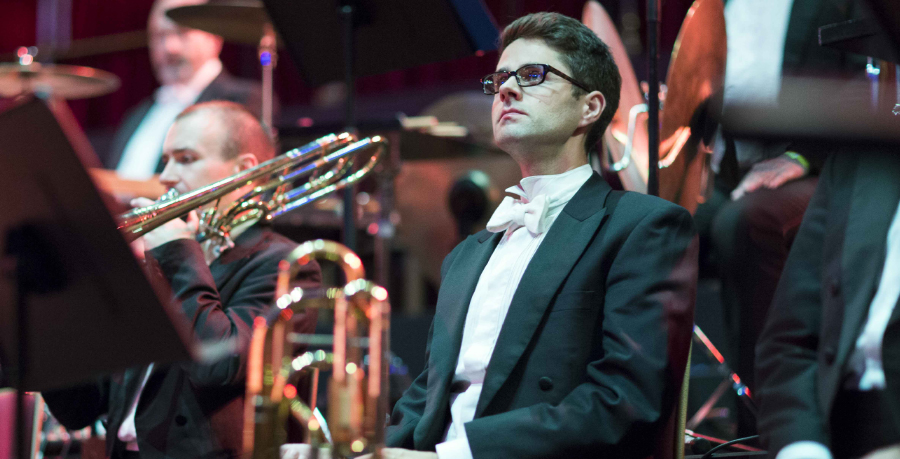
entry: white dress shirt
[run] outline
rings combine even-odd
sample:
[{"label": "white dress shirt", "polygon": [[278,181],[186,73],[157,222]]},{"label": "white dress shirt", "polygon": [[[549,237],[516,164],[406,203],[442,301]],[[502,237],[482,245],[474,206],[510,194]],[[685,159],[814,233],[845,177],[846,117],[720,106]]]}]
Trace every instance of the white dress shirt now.
[{"label": "white dress shirt", "polygon": [[[885,377],[882,364],[882,343],[887,325],[900,296],[900,205],[898,205],[887,235],[885,262],[877,290],[869,307],[868,317],[848,362],[848,367],[853,377],[850,387],[861,391],[880,390],[885,388]],[[825,446],[816,442],[803,441],[789,444],[778,453],[776,459],[832,459],[832,455]]]},{"label": "white dress shirt", "polygon": [[731,0],[725,7],[725,12],[727,39],[727,56],[724,89],[725,103],[740,102],[773,102],[777,100],[781,84],[784,49],[793,0]]},{"label": "white dress shirt", "polygon": [[[785,42],[793,4],[793,0],[730,0],[725,7],[727,54],[724,88],[724,105],[753,103],[758,104],[771,104],[776,102],[781,88],[782,72]],[[735,143],[736,158],[743,168],[766,158],[768,152],[763,143],[738,139]],[[711,166],[715,172],[719,172],[719,165],[724,155],[726,144],[719,131],[716,139]]]},{"label": "white dress shirt", "polygon": [[152,177],[155,172],[161,156],[164,140],[168,130],[179,113],[195,102],[203,91],[222,71],[222,65],[219,59],[212,59],[201,67],[187,84],[180,85],[162,86],[156,91],[153,104],[127,143],[116,171],[120,177],[135,180],[146,180]]},{"label": "white dress shirt", "polygon": [[867,320],[863,329],[855,344],[855,349],[849,359],[849,368],[854,376],[853,385],[861,391],[878,390],[886,388],[885,378],[882,362],[882,343],[887,325],[900,296],[900,207],[899,205],[889,229],[886,245],[886,259],[876,293],[870,306]]},{"label": "white dress shirt", "polygon": [[153,368],[152,362],[145,371],[142,379],[126,417],[123,421],[117,433],[118,439],[126,444],[126,451],[139,451],[135,423],[135,418],[137,406],[140,400],[140,396]]},{"label": "white dress shirt", "polygon": [[[435,446],[440,459],[471,459],[472,455],[463,424],[473,420],[490,359],[513,296],[525,270],[542,241],[547,231],[537,234],[533,233],[523,226],[515,226],[506,230],[482,272],[470,302],[463,333],[463,337],[453,382],[468,382],[468,386],[463,392],[452,394],[450,402],[451,422],[445,435],[444,442]],[[507,192],[521,196],[525,200],[533,200],[542,194],[547,199],[548,207],[541,228],[550,228],[553,222],[568,202],[593,173],[589,165],[584,165],[561,174],[527,177],[521,180],[520,185],[509,188]]]}]

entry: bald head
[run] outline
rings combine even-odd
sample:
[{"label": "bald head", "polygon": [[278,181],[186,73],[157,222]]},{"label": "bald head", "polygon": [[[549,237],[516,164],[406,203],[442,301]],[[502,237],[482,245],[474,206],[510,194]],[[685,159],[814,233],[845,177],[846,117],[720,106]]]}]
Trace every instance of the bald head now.
[{"label": "bald head", "polygon": [[260,163],[274,157],[275,149],[271,138],[259,121],[240,104],[224,101],[213,101],[193,105],[178,115],[174,124],[190,124],[205,128],[198,134],[203,136],[202,142],[208,145],[212,151],[217,151],[223,160],[231,160],[244,153],[249,153],[254,155]]},{"label": "bald head", "polygon": [[[160,181],[166,188],[173,188],[180,193],[185,193],[227,178],[274,157],[275,149],[267,133],[256,119],[239,104],[217,101],[198,104],[190,107],[178,116],[166,136],[163,151],[163,159],[166,165],[160,176]],[[226,203],[242,194],[236,191],[235,196],[223,197],[219,203]]]},{"label": "bald head", "polygon": [[148,44],[152,65],[158,81],[164,85],[186,84],[202,66],[211,60],[218,58],[222,45],[222,39],[218,36],[201,31],[180,26],[165,15],[166,11],[174,7],[205,3],[205,0],[156,0],[152,7],[148,21]]}]

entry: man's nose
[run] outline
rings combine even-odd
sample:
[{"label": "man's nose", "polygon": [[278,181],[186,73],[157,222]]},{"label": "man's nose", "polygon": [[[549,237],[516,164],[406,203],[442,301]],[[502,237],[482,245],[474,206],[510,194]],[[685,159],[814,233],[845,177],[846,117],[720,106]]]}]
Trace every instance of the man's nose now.
[{"label": "man's nose", "polygon": [[179,178],[175,171],[175,167],[174,161],[169,161],[165,166],[159,177],[160,182],[167,190],[173,188],[178,184]]},{"label": "man's nose", "polygon": [[182,41],[180,35],[176,33],[169,33],[164,36],[163,41],[163,47],[167,54],[180,54],[182,49]]},{"label": "man's nose", "polygon": [[501,86],[498,94],[500,95],[502,101],[506,101],[506,99],[511,98],[514,100],[521,100],[521,88],[518,84],[517,80],[514,76],[510,76]]}]

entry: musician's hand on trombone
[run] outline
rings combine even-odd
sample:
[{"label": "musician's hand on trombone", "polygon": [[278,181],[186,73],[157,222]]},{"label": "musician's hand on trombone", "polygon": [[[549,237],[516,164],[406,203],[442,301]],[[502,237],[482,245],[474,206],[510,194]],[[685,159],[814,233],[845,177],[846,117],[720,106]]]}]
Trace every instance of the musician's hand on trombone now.
[{"label": "musician's hand on trombone", "polygon": [[[147,233],[140,239],[144,241],[144,250],[151,250],[173,240],[182,239],[194,239],[198,231],[199,225],[199,218],[196,211],[191,211],[187,216],[186,222],[178,218],[174,218],[155,229]],[[145,198],[136,198],[129,203],[134,207],[144,207],[153,204],[152,200]]]}]

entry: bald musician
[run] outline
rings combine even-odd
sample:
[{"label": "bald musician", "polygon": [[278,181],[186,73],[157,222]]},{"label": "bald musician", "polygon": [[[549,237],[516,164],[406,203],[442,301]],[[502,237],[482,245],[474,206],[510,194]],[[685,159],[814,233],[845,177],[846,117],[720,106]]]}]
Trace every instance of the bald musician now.
[{"label": "bald musician", "polygon": [[[210,364],[187,362],[134,368],[83,386],[43,394],[52,413],[68,428],[81,429],[106,415],[107,451],[111,458],[142,458],[146,459],[234,457],[241,452],[247,349],[254,319],[267,313],[273,301],[279,262],[297,245],[254,220],[241,225],[231,232],[233,246],[220,241],[202,245],[194,239],[198,231],[198,215],[193,211],[186,220],[174,219],[142,237],[149,271],[167,280],[178,305],[195,338],[204,342],[237,341],[237,351],[225,360]],[[232,102],[209,102],[192,106],[177,116],[166,138],[163,156],[166,165],[159,179],[168,187],[184,193],[236,174],[273,157],[276,150],[266,132],[254,115]],[[311,263],[298,276],[301,287],[314,287],[321,281],[318,266]],[[298,317],[294,330],[305,334],[314,331],[315,312]],[[249,189],[248,185],[223,197],[217,204],[221,212]],[[150,200],[138,200],[133,204],[146,205]]]}]

